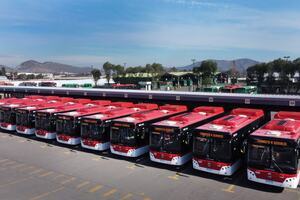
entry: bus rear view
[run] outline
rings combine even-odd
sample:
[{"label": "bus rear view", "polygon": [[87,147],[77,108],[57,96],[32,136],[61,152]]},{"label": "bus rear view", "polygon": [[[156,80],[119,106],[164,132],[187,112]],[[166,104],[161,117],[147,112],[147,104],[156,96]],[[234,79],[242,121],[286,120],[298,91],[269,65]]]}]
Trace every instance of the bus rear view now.
[{"label": "bus rear view", "polygon": [[160,106],[159,110],[155,110],[138,113],[129,116],[124,118],[113,120],[111,128],[111,142],[110,149],[113,154],[129,157],[137,157],[143,155],[149,151],[149,126],[153,123],[158,121],[183,112],[187,110],[187,106],[177,105],[166,105],[164,106]]},{"label": "bus rear view", "polygon": [[179,166],[184,164],[191,160],[192,156],[192,150],[191,146],[192,142],[192,130],[198,126],[216,118],[221,116],[224,112],[223,107],[209,107],[204,106],[195,108],[192,112],[190,112],[174,116],[168,119],[152,124],[150,130],[150,160],[156,162],[166,164]]},{"label": "bus rear view", "polygon": [[251,134],[248,140],[248,153],[247,166],[248,164],[247,172],[248,180],[256,182],[280,187],[293,188],[297,188],[300,176],[299,165],[300,130],[300,112],[278,112],[274,119],[258,130]]},{"label": "bus rear view", "polygon": [[260,127],[265,121],[264,113],[263,110],[255,109],[248,109],[239,108],[232,110],[230,114],[215,120],[199,127],[194,130],[193,147],[193,168],[202,171],[227,176],[231,176],[240,167],[242,160],[241,150],[244,139],[253,131]]}]

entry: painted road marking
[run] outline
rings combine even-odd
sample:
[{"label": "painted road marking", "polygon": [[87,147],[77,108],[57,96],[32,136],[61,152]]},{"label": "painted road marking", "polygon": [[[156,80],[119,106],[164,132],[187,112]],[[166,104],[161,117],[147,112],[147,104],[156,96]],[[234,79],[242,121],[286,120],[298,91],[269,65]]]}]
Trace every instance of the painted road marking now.
[{"label": "painted road marking", "polygon": [[175,180],[179,180],[178,176],[179,178],[179,176],[180,175],[176,174],[173,176],[168,176],[169,179]]},{"label": "painted road marking", "polygon": [[51,172],[47,172],[43,174],[39,175],[39,177],[45,177],[50,175],[54,173],[55,172],[49,171]]},{"label": "painted road marking", "polygon": [[62,186],[63,185],[70,182],[74,181],[76,178],[75,177],[71,177],[71,178],[61,182]]},{"label": "painted road marking", "polygon": [[9,161],[9,159],[2,159],[1,161],[0,159],[0,163],[1,163]]},{"label": "painted road marking", "polygon": [[56,176],[52,179],[54,180],[58,179],[58,178],[66,176],[64,174],[60,174]]},{"label": "painted road marking", "polygon": [[133,170],[135,169],[135,165],[128,165],[130,166],[126,166],[126,168]]},{"label": "painted road marking", "polygon": [[121,200],[126,200],[132,197],[133,195],[130,193],[127,194],[120,199]]},{"label": "painted road marking", "polygon": [[234,193],[234,190],[233,190],[235,186],[235,185],[232,184],[230,185],[225,189],[222,189],[222,191],[232,193]]},{"label": "painted road marking", "polygon": [[16,169],[20,167],[22,167],[26,165],[27,164],[22,163],[24,164],[19,164],[11,167],[11,168]]},{"label": "painted road marking", "polygon": [[93,193],[103,188],[103,185],[96,185],[96,186],[90,189],[89,192],[89,193]]},{"label": "painted road marking", "polygon": [[89,184],[91,182],[87,181],[85,181],[76,186],[77,189],[79,189]]},{"label": "painted road marking", "polygon": [[5,163],[1,166],[5,167],[9,165],[17,163],[16,161],[11,161],[6,163]]},{"label": "painted road marking", "polygon": [[94,161],[99,161],[101,159],[98,157],[96,158],[91,159]]},{"label": "painted road marking", "polygon": [[64,187],[59,187],[61,188],[58,188],[54,190],[47,192],[44,193],[34,197],[29,200],[37,200],[50,195],[51,194],[52,194],[64,189]]},{"label": "painted road marking", "polygon": [[116,194],[117,189],[112,189],[107,192],[103,194],[103,197],[108,197],[114,194],[115,192]]},{"label": "painted road marking", "polygon": [[37,167],[31,166],[26,167],[19,170],[22,172],[30,169],[35,169]]},{"label": "painted road marking", "polygon": [[21,179],[6,183],[0,185],[0,189],[1,188],[15,184],[20,183],[26,181],[32,177],[29,177]]},{"label": "painted road marking", "polygon": [[38,169],[28,174],[33,175],[39,173],[45,170],[42,169]]}]

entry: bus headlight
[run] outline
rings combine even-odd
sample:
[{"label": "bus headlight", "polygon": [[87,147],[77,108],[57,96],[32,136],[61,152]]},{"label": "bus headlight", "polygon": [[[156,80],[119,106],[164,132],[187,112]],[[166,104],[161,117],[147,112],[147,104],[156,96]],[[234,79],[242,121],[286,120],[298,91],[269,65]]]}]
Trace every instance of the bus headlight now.
[{"label": "bus headlight", "polygon": [[172,164],[178,164],[179,158],[180,157],[173,157],[171,161]]}]

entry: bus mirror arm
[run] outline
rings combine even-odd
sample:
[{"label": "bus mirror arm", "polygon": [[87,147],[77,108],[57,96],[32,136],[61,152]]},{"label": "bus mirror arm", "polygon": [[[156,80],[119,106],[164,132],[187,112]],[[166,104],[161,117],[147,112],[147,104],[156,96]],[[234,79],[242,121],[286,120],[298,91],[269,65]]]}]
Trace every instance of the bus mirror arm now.
[{"label": "bus mirror arm", "polygon": [[246,151],[248,143],[246,138],[242,143],[241,149],[241,153],[244,154],[246,153]]}]

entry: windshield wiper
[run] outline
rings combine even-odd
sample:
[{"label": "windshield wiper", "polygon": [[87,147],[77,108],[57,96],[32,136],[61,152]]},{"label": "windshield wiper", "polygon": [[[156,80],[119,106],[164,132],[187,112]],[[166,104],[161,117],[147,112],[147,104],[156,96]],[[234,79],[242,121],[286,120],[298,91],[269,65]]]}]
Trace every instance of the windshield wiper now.
[{"label": "windshield wiper", "polygon": [[273,154],[272,153],[271,158],[272,161],[279,170],[282,174],[283,172],[283,171],[279,166],[276,161]]}]

